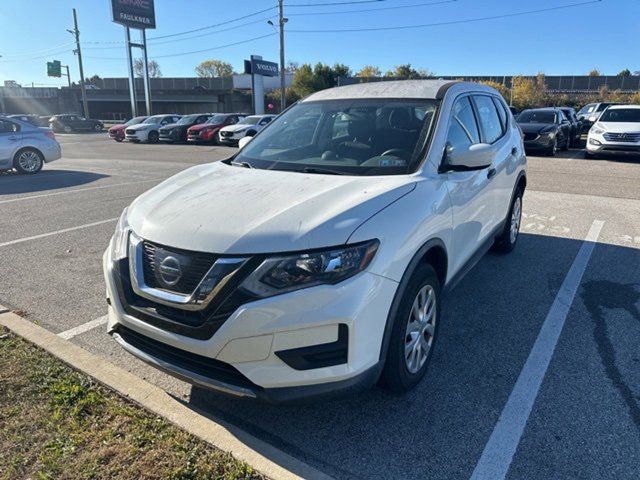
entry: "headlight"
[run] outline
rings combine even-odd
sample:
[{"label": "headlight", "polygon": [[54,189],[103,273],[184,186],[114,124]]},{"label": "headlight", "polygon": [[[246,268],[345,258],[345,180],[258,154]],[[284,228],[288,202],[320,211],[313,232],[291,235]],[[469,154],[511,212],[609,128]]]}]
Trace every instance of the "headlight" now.
[{"label": "headlight", "polygon": [[379,244],[378,240],[372,240],[360,244],[320,251],[268,258],[252,273],[245,279],[240,288],[255,296],[262,298],[322,284],[334,284],[344,280],[364,270],[369,264],[376,252]]},{"label": "headlight", "polygon": [[587,119],[591,122],[595,122],[597,119],[597,117],[596,116],[592,116]]},{"label": "headlight", "polygon": [[117,261],[126,258],[128,254],[128,242],[129,234],[131,230],[127,220],[127,208],[125,208],[117,224],[115,232],[112,241],[112,260]]},{"label": "headlight", "polygon": [[599,135],[604,133],[605,131],[604,129],[598,128],[593,128],[591,131],[592,133],[597,134]]},{"label": "headlight", "polygon": [[552,139],[555,138],[555,134],[556,135],[554,131],[544,131],[539,134],[541,135],[545,135]]}]

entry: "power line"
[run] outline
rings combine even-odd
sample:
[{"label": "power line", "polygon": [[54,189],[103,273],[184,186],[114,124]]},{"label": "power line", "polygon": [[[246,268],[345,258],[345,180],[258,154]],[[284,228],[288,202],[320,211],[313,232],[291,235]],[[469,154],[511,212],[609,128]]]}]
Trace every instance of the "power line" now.
[{"label": "power line", "polygon": [[[235,42],[199,50],[190,51],[156,56],[151,59],[155,59],[172,57],[188,55],[198,53],[202,53],[210,51],[247,43],[276,35],[277,33],[273,32],[268,34],[255,37]],[[103,60],[126,60],[122,57],[84,57],[87,58]]]},{"label": "power line", "polygon": [[51,52],[44,55],[32,57],[24,58],[16,58],[4,59],[4,55],[0,60],[0,63],[19,62],[25,62],[33,60],[37,60],[46,58],[50,58],[54,56],[59,56],[61,55],[73,53],[73,50],[69,50],[65,49],[65,50]]},{"label": "power line", "polygon": [[376,3],[381,2],[386,0],[354,0],[350,1],[339,2],[319,3],[295,4],[287,4],[286,7],[304,7],[325,6],[336,6],[353,4],[372,3]]},{"label": "power line", "polygon": [[215,24],[190,30],[162,36],[150,37],[149,40],[156,40],[160,39],[173,37],[201,31],[232,23],[236,21],[241,20],[272,10],[276,8],[276,5],[239,17]]},{"label": "power line", "polygon": [[478,22],[490,20],[514,17],[557,10],[570,8],[592,4],[599,3],[603,0],[592,0],[583,2],[533,10],[490,16],[468,19],[456,20],[423,24],[394,26],[386,27],[353,28],[349,29],[335,29],[309,30],[289,29],[288,32],[301,33],[335,33],[360,32],[397,30],[421,28],[458,24]]},{"label": "power line", "polygon": [[30,52],[24,52],[17,54],[2,55],[2,58],[21,58],[31,56],[35,54],[43,54],[50,51],[54,50],[58,50],[63,47],[67,47],[72,45],[76,42],[69,42],[62,44],[44,49],[35,50]]},{"label": "power line", "polygon": [[457,0],[441,0],[439,1],[423,2],[414,4],[393,6],[376,8],[360,9],[355,9],[340,11],[318,12],[320,11],[299,13],[288,13],[287,16],[305,16],[346,14],[353,13],[371,12],[380,11],[402,9],[418,7],[452,3],[459,1]]}]

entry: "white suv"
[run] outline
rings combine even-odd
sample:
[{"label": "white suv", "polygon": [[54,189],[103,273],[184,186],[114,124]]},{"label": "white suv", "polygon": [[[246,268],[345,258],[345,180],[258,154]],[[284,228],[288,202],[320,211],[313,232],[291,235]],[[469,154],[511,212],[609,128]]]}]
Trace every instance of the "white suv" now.
[{"label": "white suv", "polygon": [[585,158],[593,158],[599,154],[604,153],[625,153],[636,154],[640,153],[640,105],[614,105],[607,108],[589,131],[587,141],[585,152]]},{"label": "white suv", "polygon": [[519,231],[526,161],[520,132],[501,96],[494,89],[477,84],[434,80],[414,80],[361,84],[335,88],[312,94],[276,118],[231,159],[188,169],[140,196],[124,211],[104,258],[109,308],[108,332],[128,351],[152,365],[194,383],[231,394],[280,402],[350,391],[372,385],[380,379],[392,390],[404,391],[416,385],[425,373],[438,332],[442,291],[456,282],[492,245],[504,253],[514,249]]}]

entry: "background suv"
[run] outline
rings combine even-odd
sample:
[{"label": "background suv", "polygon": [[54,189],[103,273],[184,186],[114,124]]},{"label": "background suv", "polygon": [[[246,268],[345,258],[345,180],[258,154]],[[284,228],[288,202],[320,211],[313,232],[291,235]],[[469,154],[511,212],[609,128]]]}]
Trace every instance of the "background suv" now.
[{"label": "background suv", "polygon": [[211,143],[218,143],[218,131],[225,126],[234,125],[247,116],[246,114],[236,113],[230,114],[214,114],[207,122],[196,125],[189,128],[187,133],[188,141],[198,143],[202,142]]},{"label": "background suv", "polygon": [[583,107],[578,111],[577,115],[578,119],[582,121],[582,132],[588,132],[593,125],[598,119],[604,110],[611,105],[616,105],[616,103],[608,102],[602,102],[600,103],[594,103],[588,104]]},{"label": "background suv", "polygon": [[35,126],[31,123],[0,116],[0,170],[6,170],[14,168],[21,174],[33,174],[39,172],[43,167],[44,163],[59,159],[61,155],[61,148],[52,130]]},{"label": "background suv", "polygon": [[629,153],[636,154],[640,153],[640,105],[614,105],[607,108],[602,114],[599,119],[589,131],[585,153],[585,158],[592,158],[602,153]]},{"label": "background suv", "polygon": [[63,132],[68,133],[80,131],[94,131],[99,132],[103,130],[104,126],[99,120],[88,119],[74,114],[63,114],[61,115],[55,115],[49,119],[49,126],[56,132]]},{"label": "background suv", "polygon": [[223,144],[233,146],[237,146],[240,139],[246,136],[253,136],[271,122],[275,115],[254,115],[246,117],[235,124],[221,128],[218,135],[218,141]]},{"label": "background suv", "polygon": [[161,141],[172,142],[187,142],[187,132],[189,128],[195,125],[204,123],[210,118],[212,114],[204,113],[206,114],[197,114],[184,116],[175,123],[165,125],[159,129],[159,138]]},{"label": "background suv", "polygon": [[308,96],[277,117],[230,160],[191,167],[140,196],[124,211],[103,260],[108,299],[108,330],[122,347],[146,362],[199,385],[234,395],[279,402],[331,395],[367,387],[381,379],[388,388],[403,392],[415,386],[425,374],[438,334],[443,289],[454,284],[491,246],[504,253],[513,250],[518,238],[526,178],[524,152],[520,132],[498,91],[478,84],[437,80],[410,80],[360,84],[324,90]]},{"label": "background suv", "polygon": [[125,129],[125,137],[128,141],[135,142],[142,142],[157,143],[159,140],[159,129],[163,126],[176,123],[181,118],[179,115],[171,114],[162,114],[149,117],[142,122],[138,124],[130,126]]},{"label": "background suv", "polygon": [[524,145],[527,151],[543,151],[546,155],[554,156],[560,147],[565,150],[569,148],[571,139],[571,125],[561,109],[557,108],[540,108],[538,109],[527,109],[520,113],[516,118],[524,136]]}]

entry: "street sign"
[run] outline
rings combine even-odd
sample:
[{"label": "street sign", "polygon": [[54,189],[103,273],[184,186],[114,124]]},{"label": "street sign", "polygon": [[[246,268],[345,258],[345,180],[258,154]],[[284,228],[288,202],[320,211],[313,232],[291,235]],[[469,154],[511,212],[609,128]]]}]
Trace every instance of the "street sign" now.
[{"label": "street sign", "polygon": [[254,74],[266,76],[278,76],[278,64],[274,62],[271,62],[259,59],[251,58],[251,73]]},{"label": "street sign", "polygon": [[50,77],[61,77],[61,62],[57,60],[55,60],[51,62],[47,62],[47,75]]},{"label": "street sign", "polygon": [[151,28],[156,29],[154,0],[111,0],[112,8],[112,21],[131,28],[144,29]]}]

